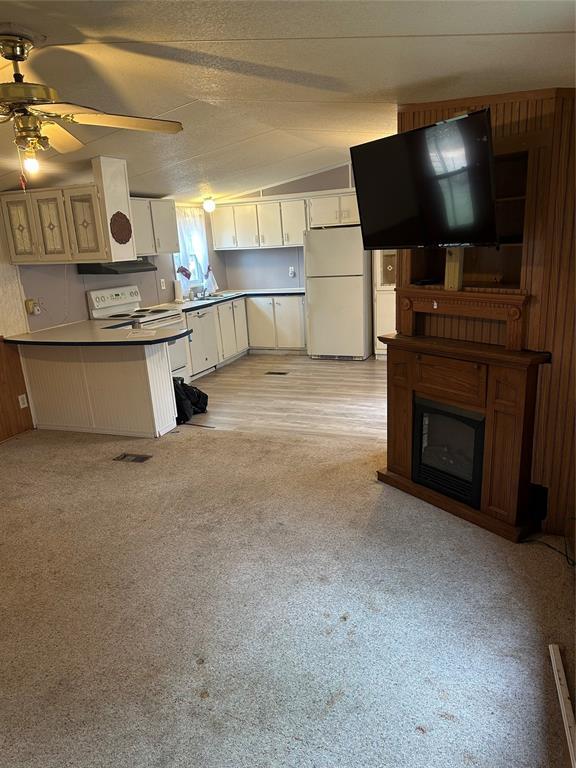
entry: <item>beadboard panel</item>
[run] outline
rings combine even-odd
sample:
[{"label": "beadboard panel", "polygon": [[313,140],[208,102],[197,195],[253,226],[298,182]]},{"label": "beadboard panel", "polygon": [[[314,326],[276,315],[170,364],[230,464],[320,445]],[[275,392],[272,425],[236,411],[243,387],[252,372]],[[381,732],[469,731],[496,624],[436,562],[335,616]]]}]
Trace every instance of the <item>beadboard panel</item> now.
[{"label": "beadboard panel", "polygon": [[[170,368],[170,363],[167,345],[152,345],[144,348],[146,353],[146,360],[148,371],[149,395],[157,431],[160,436],[174,428],[177,411],[172,379]],[[171,396],[166,396],[167,391]]]},{"label": "beadboard panel", "polygon": [[[563,533],[568,519],[574,515],[574,308],[575,304],[574,287],[574,89],[550,89],[545,91],[537,91],[469,98],[426,104],[412,104],[401,107],[398,114],[398,130],[402,132],[485,107],[491,107],[494,141],[539,134],[539,144],[530,150],[521,287],[531,296],[527,311],[526,345],[528,349],[552,352],[552,364],[541,368],[536,416],[532,480],[549,488],[549,509],[544,528],[550,532]],[[483,320],[445,317],[425,317],[419,329],[423,334],[503,345],[503,330],[501,324]],[[397,267],[397,286],[406,287],[409,281],[410,251],[400,251]]]}]

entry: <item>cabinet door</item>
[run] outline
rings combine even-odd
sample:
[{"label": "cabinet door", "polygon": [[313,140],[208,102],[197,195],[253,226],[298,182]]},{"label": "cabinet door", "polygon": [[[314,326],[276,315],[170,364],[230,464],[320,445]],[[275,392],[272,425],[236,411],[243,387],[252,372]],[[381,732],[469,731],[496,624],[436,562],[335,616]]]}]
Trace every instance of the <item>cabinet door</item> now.
[{"label": "cabinet door", "polygon": [[132,221],[136,252],[137,255],[151,255],[156,254],[156,246],[152,221],[152,215],[150,205],[150,201],[145,199],[131,199],[130,203],[132,215]]},{"label": "cabinet door", "polygon": [[340,222],[343,224],[359,224],[360,220],[359,215],[357,199],[355,194],[351,194],[347,195],[340,196]]},{"label": "cabinet door", "polygon": [[283,244],[281,219],[280,210],[280,204],[276,202],[272,203],[258,204],[257,210],[260,246],[265,247],[280,246]]},{"label": "cabinet door", "polygon": [[109,258],[103,235],[99,204],[95,186],[64,188],[64,198],[72,251],[72,257],[74,261],[97,260],[103,261]]},{"label": "cabinet door", "polygon": [[394,288],[396,281],[396,250],[376,250],[371,253],[373,253],[373,285],[376,290]]},{"label": "cabinet door", "polygon": [[237,351],[240,352],[248,349],[248,335],[245,300],[243,299],[232,301],[235,329]]},{"label": "cabinet door", "polygon": [[309,199],[308,204],[310,227],[333,226],[340,224],[339,196],[331,196],[329,197],[318,197]]},{"label": "cabinet door", "polygon": [[304,200],[294,200],[290,201],[284,201],[280,203],[281,211],[283,238],[284,245],[303,246],[303,235],[306,228],[306,221],[305,204]]},{"label": "cabinet door", "polygon": [[305,347],[303,296],[282,296],[274,298],[277,348],[286,348],[301,349]]},{"label": "cabinet door", "polygon": [[38,241],[38,254],[40,260],[51,262],[69,261],[71,257],[70,243],[66,223],[63,194],[61,190],[56,189],[43,192],[32,193],[33,210],[36,233]]},{"label": "cabinet door", "polygon": [[237,247],[247,248],[256,247],[260,244],[259,237],[256,205],[251,204],[249,205],[234,206],[234,214],[236,226]]},{"label": "cabinet door", "polygon": [[234,322],[234,316],[232,302],[228,302],[217,307],[220,329],[222,348],[222,354],[224,361],[237,353],[236,336]]},{"label": "cabinet door", "polygon": [[245,299],[246,303],[249,343],[250,347],[259,348],[276,348],[276,340],[274,316],[274,303],[272,297],[250,297]]},{"label": "cabinet door", "polygon": [[395,299],[396,295],[394,290],[380,290],[375,292],[374,323],[375,351],[380,352],[386,352],[386,346],[378,340],[378,336],[395,333],[396,319],[396,303]]},{"label": "cabinet door", "polygon": [[175,204],[174,200],[151,200],[150,204],[156,249],[156,253],[167,253],[169,254],[179,252],[180,248],[179,244]]},{"label": "cabinet door", "polygon": [[234,210],[234,206],[217,207],[210,215],[214,248],[217,249],[226,249],[235,248],[237,244],[235,225]]},{"label": "cabinet door", "polygon": [[2,195],[2,207],[4,215],[7,239],[12,263],[24,263],[38,260],[39,252],[34,225],[34,221],[31,198],[21,193],[15,193],[11,195]]},{"label": "cabinet door", "polygon": [[195,375],[216,366],[219,361],[217,338],[217,329],[215,321],[216,312],[213,308],[187,314],[187,325],[193,332],[190,338],[190,350],[192,365],[192,373]]}]

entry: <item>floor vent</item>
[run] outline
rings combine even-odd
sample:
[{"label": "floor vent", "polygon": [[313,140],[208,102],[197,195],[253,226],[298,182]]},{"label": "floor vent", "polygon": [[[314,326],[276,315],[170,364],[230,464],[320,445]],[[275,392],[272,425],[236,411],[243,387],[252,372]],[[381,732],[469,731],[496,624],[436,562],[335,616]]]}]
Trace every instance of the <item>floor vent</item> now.
[{"label": "floor vent", "polygon": [[288,375],[288,372],[274,371],[269,371],[264,375],[283,376]]},{"label": "floor vent", "polygon": [[115,461],[121,461],[137,463],[142,463],[148,460],[153,457],[151,455],[123,453],[113,459]]}]

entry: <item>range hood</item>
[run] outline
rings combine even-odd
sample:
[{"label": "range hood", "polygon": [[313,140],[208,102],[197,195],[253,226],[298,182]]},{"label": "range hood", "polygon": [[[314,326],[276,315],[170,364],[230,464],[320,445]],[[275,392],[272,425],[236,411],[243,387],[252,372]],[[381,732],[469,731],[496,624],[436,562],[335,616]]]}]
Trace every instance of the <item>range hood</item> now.
[{"label": "range hood", "polygon": [[132,273],[156,271],[158,267],[146,258],[138,258],[134,260],[124,261],[117,261],[98,263],[83,263],[77,264],[77,270],[79,274],[108,275],[119,275]]}]

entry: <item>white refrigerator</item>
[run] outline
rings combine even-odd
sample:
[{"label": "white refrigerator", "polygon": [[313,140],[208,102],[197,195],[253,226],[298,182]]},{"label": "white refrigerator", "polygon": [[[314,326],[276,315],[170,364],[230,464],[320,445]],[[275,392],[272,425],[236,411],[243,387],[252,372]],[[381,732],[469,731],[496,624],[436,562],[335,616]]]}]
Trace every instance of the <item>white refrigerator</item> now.
[{"label": "white refrigerator", "polygon": [[313,358],[338,357],[363,360],[373,353],[372,330],[372,305],[371,286],[372,265],[371,254],[363,249],[360,226],[308,230],[304,234],[304,261],[306,280],[307,353]]}]

